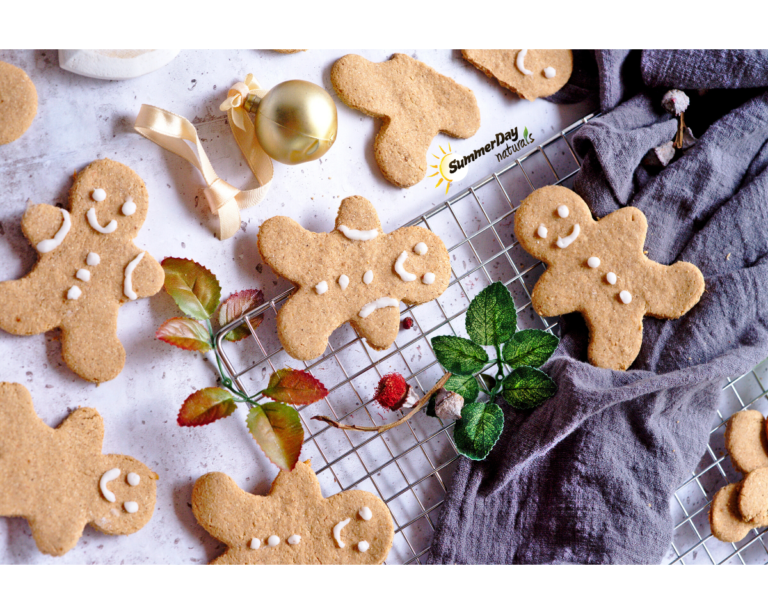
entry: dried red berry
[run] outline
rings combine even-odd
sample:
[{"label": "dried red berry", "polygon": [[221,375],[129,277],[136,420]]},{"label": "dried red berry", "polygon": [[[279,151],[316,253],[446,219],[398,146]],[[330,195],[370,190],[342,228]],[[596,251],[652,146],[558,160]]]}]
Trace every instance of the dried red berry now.
[{"label": "dried red berry", "polygon": [[384,407],[395,411],[403,408],[407,409],[412,407],[417,403],[419,399],[412,387],[406,382],[403,376],[397,373],[391,373],[382,377],[378,385],[375,396],[375,400]]},{"label": "dried red berry", "polygon": [[406,317],[402,322],[403,328],[407,330],[412,328],[414,324],[413,318],[409,317]]}]

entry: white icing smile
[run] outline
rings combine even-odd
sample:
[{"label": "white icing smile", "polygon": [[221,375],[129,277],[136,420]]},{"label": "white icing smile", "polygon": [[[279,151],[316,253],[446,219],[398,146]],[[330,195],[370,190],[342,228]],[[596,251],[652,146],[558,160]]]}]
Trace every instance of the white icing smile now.
[{"label": "white icing smile", "polygon": [[358,315],[361,318],[366,318],[374,312],[375,310],[388,307],[399,307],[399,300],[387,297],[382,297],[363,306]]},{"label": "white icing smile", "polygon": [[108,483],[119,477],[121,470],[118,468],[113,468],[104,473],[101,477],[99,483],[99,487],[104,498],[110,502],[116,502],[116,496],[108,489]]},{"label": "white icing smile", "polygon": [[528,50],[526,49],[521,49],[518,53],[516,57],[516,66],[519,71],[523,74],[527,76],[532,75],[532,71],[527,69],[524,64],[526,54]]},{"label": "white icing smile", "polygon": [[578,238],[580,231],[580,224],[575,224],[571,233],[567,237],[563,238],[558,237],[556,244],[559,248],[566,248],[574,242]]},{"label": "white icing smile", "polygon": [[374,239],[378,236],[378,229],[364,230],[351,229],[344,225],[339,225],[338,230],[347,238],[351,240],[367,241]]},{"label": "white icing smile", "polygon": [[408,253],[404,250],[397,259],[394,266],[395,271],[400,277],[404,282],[411,282],[417,280],[417,275],[409,272],[404,268],[404,263],[408,257]]},{"label": "white icing smile", "polygon": [[128,264],[125,270],[124,289],[124,294],[131,300],[136,300],[138,297],[132,286],[132,274],[144,256],[145,252],[142,252]]},{"label": "white icing smile", "polygon": [[47,253],[60,246],[66,236],[71,228],[71,219],[69,214],[70,213],[62,209],[63,220],[59,229],[56,233],[53,238],[40,241],[36,246],[37,251],[40,253]]},{"label": "white icing smile", "polygon": [[104,234],[109,234],[113,232],[117,229],[117,223],[115,220],[111,220],[106,227],[101,226],[98,220],[96,210],[95,208],[90,208],[87,213],[87,219],[91,227],[98,232]]},{"label": "white icing smile", "polygon": [[351,520],[350,518],[346,518],[337,524],[333,527],[333,536],[339,548],[345,548],[345,543],[341,539],[341,532]]},{"label": "white icing smile", "polygon": [[132,198],[133,197],[129,197],[122,206],[120,211],[126,216],[132,216],[136,211],[137,207]]}]

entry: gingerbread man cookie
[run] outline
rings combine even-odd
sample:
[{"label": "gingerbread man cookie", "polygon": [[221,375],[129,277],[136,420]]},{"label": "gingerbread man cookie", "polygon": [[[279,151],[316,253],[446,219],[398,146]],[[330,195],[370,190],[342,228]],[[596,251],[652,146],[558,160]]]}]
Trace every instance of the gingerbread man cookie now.
[{"label": "gingerbread man cookie", "polygon": [[103,420],[95,409],[81,408],[69,415],[57,429],[49,428],[35,413],[30,393],[20,384],[0,383],[0,516],[19,516],[27,519],[38,549],[44,553],[60,557],[76,545],[87,523],[105,534],[126,535],[138,531],[151,519],[155,505],[157,475],[136,459],[121,455],[104,455],[101,451],[104,434]]},{"label": "gingerbread man cookie", "polygon": [[15,66],[0,61],[0,146],[14,141],[21,137],[27,130],[36,116],[38,104],[37,91],[32,81],[23,70]]},{"label": "gingerbread man cookie", "polygon": [[394,54],[390,60],[380,63],[373,63],[358,55],[346,55],[334,64],[331,74],[332,84],[340,99],[351,108],[383,120],[374,145],[376,161],[386,179],[397,186],[407,188],[417,183],[425,177],[427,169],[427,152],[433,138],[440,132],[456,138],[470,138],[480,128],[480,113],[475,96],[470,89],[437,72],[427,65],[404,54]]},{"label": "gingerbread man cookie", "polygon": [[393,542],[394,535],[392,518],[386,504],[379,498],[367,492],[358,490],[339,493],[327,499],[323,498],[318,480],[309,461],[297,464],[292,472],[280,471],[267,496],[252,495],[241,490],[230,477],[222,473],[209,473],[198,479],[193,488],[192,501],[193,513],[203,528],[214,537],[228,546],[228,550],[211,564],[380,564],[385,560]]},{"label": "gingerbread man cookie", "polygon": [[410,226],[384,235],[375,208],[364,197],[354,196],[343,200],[336,219],[335,230],[329,233],[312,233],[288,217],[273,217],[263,223],[258,234],[258,247],[263,259],[278,274],[292,281],[298,288],[277,314],[278,335],[287,353],[298,360],[310,360],[322,356],[332,331],[348,321],[373,349],[384,350],[394,342],[400,327],[400,300],[410,305],[422,304],[440,296],[448,286],[451,272],[447,249],[438,236],[423,227]]},{"label": "gingerbread man cookie", "polygon": [[82,378],[97,383],[114,379],[124,367],[125,351],[117,336],[118,308],[127,301],[154,295],[162,288],[164,273],[158,262],[132,242],[145,220],[148,209],[147,189],[139,176],[128,167],[107,159],[94,162],[78,174],[69,194],[69,211],[44,204],[34,206],[27,210],[22,220],[22,231],[39,253],[39,261],[31,273],[22,279],[0,283],[0,328],[16,335],[35,335],[57,328],[62,330],[62,355],[69,367]]},{"label": "gingerbread man cookie", "polygon": [[569,81],[573,68],[573,55],[571,50],[545,50],[523,49],[504,50],[482,49],[466,49],[461,51],[465,59],[490,77],[496,78],[502,86],[516,93],[522,98],[532,101],[537,98],[550,96],[559,90]]},{"label": "gingerbread man cookie", "polygon": [[760,412],[753,410],[746,410],[733,415],[727,425],[725,436],[726,447],[735,468],[746,477],[741,482],[725,486],[714,496],[710,509],[710,524],[712,533],[717,539],[727,542],[738,542],[745,538],[752,529],[768,526],[768,424]]},{"label": "gingerbread man cookie", "polygon": [[638,208],[625,207],[595,222],[586,203],[573,191],[559,186],[548,186],[535,191],[524,200],[515,215],[515,232],[522,247],[549,267],[535,285],[532,297],[533,308],[542,316],[549,317],[574,312],[580,312],[586,321],[590,336],[588,354],[589,362],[598,367],[626,370],[639,354],[642,340],[642,319],[646,314],[658,318],[674,319],[683,315],[697,303],[704,289],[703,275],[694,265],[680,261],[668,267],[650,260],[642,253],[648,224],[644,215]]}]

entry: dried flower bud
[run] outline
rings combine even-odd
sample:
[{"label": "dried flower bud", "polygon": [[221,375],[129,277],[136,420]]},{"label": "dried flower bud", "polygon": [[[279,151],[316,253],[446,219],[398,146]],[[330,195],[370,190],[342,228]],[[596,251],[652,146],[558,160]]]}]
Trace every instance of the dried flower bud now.
[{"label": "dried flower bud", "polygon": [[402,375],[397,373],[391,373],[382,377],[378,385],[375,396],[375,400],[384,407],[394,411],[413,408],[419,400],[419,396],[412,387],[407,383]]},{"label": "dried flower bud", "polygon": [[436,394],[435,413],[441,420],[457,420],[461,418],[461,411],[464,405],[464,400],[462,396],[455,392],[446,390],[445,388],[441,388]]},{"label": "dried flower bud", "polygon": [[406,317],[402,322],[403,328],[407,330],[412,328],[414,324],[413,318],[409,317]]},{"label": "dried flower bud", "polygon": [[690,101],[689,97],[682,90],[670,90],[662,97],[662,105],[666,111],[678,116],[688,108]]}]

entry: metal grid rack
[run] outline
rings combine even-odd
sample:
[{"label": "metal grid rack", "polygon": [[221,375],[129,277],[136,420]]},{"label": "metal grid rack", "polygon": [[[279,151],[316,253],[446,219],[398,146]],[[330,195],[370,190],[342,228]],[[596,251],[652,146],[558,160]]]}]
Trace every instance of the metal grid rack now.
[{"label": "metal grid rack", "polygon": [[[425,559],[458,454],[451,436],[453,425],[420,413],[410,421],[382,434],[342,431],[309,418],[323,413],[348,424],[377,425],[396,420],[397,415],[384,416],[372,398],[377,381],[386,372],[399,371],[422,394],[431,388],[444,373],[434,357],[429,339],[440,334],[466,335],[463,316],[472,298],[491,282],[502,281],[510,290],[517,306],[519,327],[558,331],[557,318],[544,319],[532,310],[530,292],[545,266],[521,249],[513,233],[514,213],[520,201],[536,188],[552,184],[570,186],[581,164],[571,144],[572,135],[593,118],[590,114],[468,189],[408,223],[429,228],[443,239],[451,256],[452,280],[446,292],[436,301],[402,310],[401,317],[411,316],[415,324],[411,330],[401,330],[393,347],[381,352],[373,350],[346,324],[332,335],[324,355],[308,363],[291,359],[276,340],[275,315],[293,289],[287,290],[221,330],[217,340],[233,328],[246,323],[252,334],[245,351],[217,342],[217,352],[228,375],[243,393],[261,389],[274,371],[285,366],[307,369],[327,385],[329,396],[324,400],[299,411],[306,434],[301,458],[311,458],[325,495],[353,488],[369,490],[387,502],[395,524],[395,541],[387,563],[420,563]],[[734,412],[767,400],[761,376],[768,376],[768,361],[724,387],[734,393],[718,411],[707,454],[689,480],[675,493],[675,532],[667,563],[748,563],[768,561],[765,533],[756,532],[739,545],[722,544],[710,536],[707,513],[710,500],[720,487],[738,478],[724,461],[724,421]],[[255,330],[248,320],[263,314],[263,323]]]}]

